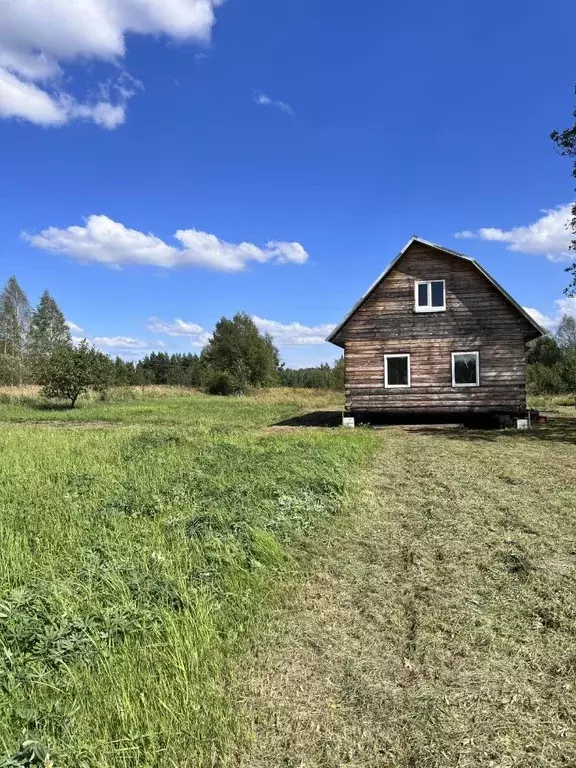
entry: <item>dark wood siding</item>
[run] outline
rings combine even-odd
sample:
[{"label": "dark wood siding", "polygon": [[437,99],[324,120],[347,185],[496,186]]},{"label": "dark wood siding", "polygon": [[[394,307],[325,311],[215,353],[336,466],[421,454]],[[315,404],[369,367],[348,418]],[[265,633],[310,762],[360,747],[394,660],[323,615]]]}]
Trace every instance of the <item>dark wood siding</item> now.
[{"label": "dark wood siding", "polygon": [[[520,411],[525,407],[525,341],[534,329],[511,303],[471,263],[421,244],[413,244],[386,278],[348,321],[340,334],[345,347],[346,371],[346,408],[353,411],[386,410]],[[414,290],[415,280],[446,280],[446,312],[420,313],[414,311]],[[476,388],[452,387],[452,352],[478,351],[480,355],[480,386]],[[408,353],[411,357],[411,387],[407,389],[385,389],[384,384],[384,354]]]}]

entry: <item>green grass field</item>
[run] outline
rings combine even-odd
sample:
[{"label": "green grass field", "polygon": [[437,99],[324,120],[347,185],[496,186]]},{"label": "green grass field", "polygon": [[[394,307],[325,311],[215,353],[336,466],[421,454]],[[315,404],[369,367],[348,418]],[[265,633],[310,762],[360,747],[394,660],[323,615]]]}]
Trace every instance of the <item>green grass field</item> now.
[{"label": "green grass field", "polygon": [[[85,399],[76,410],[45,409],[32,391],[21,398],[0,392],[0,766],[28,737],[45,744],[56,768],[200,768],[225,765],[383,768],[529,767],[573,765],[576,755],[575,649],[576,645],[576,416],[573,406],[546,403],[557,411],[551,424],[529,433],[450,430],[268,428],[282,421],[312,411],[337,411],[341,404],[338,394],[278,390],[232,399],[155,389],[116,393],[109,402]],[[28,765],[23,757],[6,765]]]},{"label": "green grass field", "polygon": [[265,431],[264,427],[315,406],[315,399],[327,404],[327,395],[280,393],[230,400],[195,396],[165,397],[155,394],[107,403],[85,401],[77,410],[42,410],[33,399],[0,405],[2,436],[0,455],[0,751],[12,755],[26,737],[40,740],[49,750],[57,766],[203,766],[224,764],[238,736],[239,720],[228,692],[235,668],[257,628],[268,595],[286,569],[290,543],[309,534],[320,519],[338,512],[347,496],[349,479],[375,446],[375,437],[366,431]]}]

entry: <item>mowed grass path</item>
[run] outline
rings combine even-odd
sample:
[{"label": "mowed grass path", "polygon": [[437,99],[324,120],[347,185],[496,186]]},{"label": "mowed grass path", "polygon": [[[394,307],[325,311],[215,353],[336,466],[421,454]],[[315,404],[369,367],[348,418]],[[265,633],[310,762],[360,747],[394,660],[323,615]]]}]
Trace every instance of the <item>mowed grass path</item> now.
[{"label": "mowed grass path", "polygon": [[197,767],[226,765],[242,735],[243,722],[230,691],[238,668],[290,564],[290,545],[310,536],[321,520],[338,512],[351,492],[351,480],[378,444],[375,435],[363,430],[268,430],[263,427],[310,409],[338,407],[337,396],[280,391],[242,399],[143,396],[124,402],[85,402],[76,410],[42,410],[32,401],[0,405],[1,438],[0,449],[0,756],[14,754],[24,738],[38,739],[49,749],[56,768]]},{"label": "mowed grass path", "polygon": [[241,764],[250,768],[489,768],[553,768],[576,765],[576,421],[574,409],[564,408],[560,418],[533,432],[476,432],[426,429],[416,432],[390,428],[379,432],[380,450],[370,469],[364,472],[364,493],[351,502],[347,515],[339,517],[305,545],[300,558],[308,577],[293,586],[247,681],[246,707],[253,717],[254,743]]}]

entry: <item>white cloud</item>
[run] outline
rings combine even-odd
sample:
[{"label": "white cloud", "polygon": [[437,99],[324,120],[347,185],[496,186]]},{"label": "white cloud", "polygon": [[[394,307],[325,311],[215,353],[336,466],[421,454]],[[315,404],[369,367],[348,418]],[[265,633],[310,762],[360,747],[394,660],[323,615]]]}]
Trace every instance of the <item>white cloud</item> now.
[{"label": "white cloud", "polygon": [[203,332],[196,338],[191,338],[190,343],[190,347],[201,349],[205,347],[212,338],[212,334],[208,332]]},{"label": "white cloud", "polygon": [[190,339],[190,345],[195,348],[203,348],[211,338],[211,334],[203,329],[200,325],[182,320],[177,318],[173,321],[164,321],[155,317],[151,317],[148,322],[147,329],[157,333],[163,333],[172,337],[184,337]]},{"label": "white cloud", "polygon": [[290,263],[303,264],[308,260],[308,254],[299,242],[269,241],[263,249],[251,243],[230,244],[211,234],[192,229],[176,231],[174,237],[181,245],[173,247],[152,234],[128,228],[104,215],[93,215],[88,217],[85,227],[73,226],[63,229],[50,227],[35,235],[23,233],[23,237],[35,247],[51,252],[68,255],[84,263],[95,262],[115,267],[130,264],[138,264],[170,268],[193,266],[231,272],[242,271],[251,260],[260,263]]},{"label": "white cloud", "polygon": [[49,0],[0,0],[0,117],[21,119],[45,126],[59,126],[76,119],[90,120],[101,126],[112,129],[124,122],[127,99],[134,95],[134,89],[125,87],[123,74],[114,85],[108,84],[106,98],[93,98],[85,103],[79,102],[63,89],[63,64],[73,61],[85,62],[92,59],[108,62],[117,67],[126,52],[126,39],[129,34],[162,35],[180,42],[208,43],[215,20],[214,12],[225,0]]},{"label": "white cloud", "polygon": [[254,315],[252,319],[260,331],[271,335],[278,346],[309,346],[323,344],[326,342],[326,337],[333,331],[336,326],[332,324],[323,324],[315,326],[306,326],[296,322],[285,324],[272,320],[264,319]]},{"label": "white cloud", "polygon": [[66,320],[66,324],[70,330],[71,332],[78,333],[83,333],[84,329],[70,320]]},{"label": "white cloud", "polygon": [[[313,346],[324,344],[327,336],[331,333],[335,326],[331,324],[323,324],[315,326],[308,326],[295,322],[285,324],[275,321],[253,316],[252,319],[262,333],[269,333],[274,339],[275,343],[282,347]],[[171,321],[165,321],[155,317],[151,317],[148,322],[147,329],[156,333],[163,333],[169,336],[188,338],[192,347],[201,348],[205,346],[213,335],[198,324],[178,319]]]},{"label": "white cloud", "polygon": [[149,342],[139,339],[126,336],[117,336],[113,337],[96,337],[92,340],[95,345],[100,348],[116,350],[141,350],[148,349],[150,346]]},{"label": "white cloud", "polygon": [[[117,84],[99,87],[100,94],[108,96],[91,104],[79,103],[63,91],[55,90],[48,92],[33,82],[24,80],[0,66],[0,118],[20,118],[44,126],[60,126],[73,119],[88,120],[108,129],[114,129],[125,121],[126,102],[135,91],[126,89],[119,80]],[[108,98],[117,97],[117,103],[112,103]],[[140,86],[135,81],[134,87]]]},{"label": "white cloud", "polygon": [[557,326],[564,315],[567,315],[576,317],[576,297],[564,298],[559,299],[554,302],[555,313],[553,316],[547,315],[534,308],[524,307],[525,311],[533,317],[539,325],[548,330],[552,330]]},{"label": "white cloud", "polygon": [[5,69],[0,68],[0,117],[5,118],[18,117],[42,125],[60,125],[68,121],[65,109],[59,102],[58,98],[50,95],[32,83],[22,80]]},{"label": "white cloud", "polygon": [[455,238],[466,239],[480,239],[507,243],[510,251],[546,256],[550,261],[559,262],[569,260],[574,257],[574,253],[569,251],[572,236],[569,226],[571,215],[572,204],[568,203],[552,209],[542,210],[543,216],[531,224],[524,226],[518,226],[508,230],[489,227],[472,231],[466,230],[455,234]]},{"label": "white cloud", "polygon": [[204,329],[200,325],[182,320],[178,318],[171,322],[154,317],[149,318],[147,328],[153,332],[162,333],[175,337],[181,337],[194,336],[203,333]]},{"label": "white cloud", "polygon": [[273,99],[267,95],[259,91],[253,92],[253,100],[256,104],[264,106],[272,106],[277,108],[287,114],[291,115],[295,114],[293,108],[288,104],[282,101]]},{"label": "white cloud", "polygon": [[[322,353],[326,359],[334,358],[333,351],[325,341],[334,328],[334,324],[321,324],[313,326],[304,325],[298,322],[283,323],[273,320],[265,319],[254,315],[252,319],[261,332],[270,334],[281,349],[301,349],[299,360],[310,360],[307,364],[313,365],[317,359],[318,347],[326,345]],[[88,337],[87,341],[111,356],[117,355],[129,359],[138,359],[153,351],[167,348],[167,343],[161,340],[155,340],[124,335]],[[166,320],[156,317],[150,317],[147,323],[147,330],[173,338],[185,340],[192,349],[202,350],[212,338],[212,333],[206,330],[199,324],[177,318],[173,320]],[[69,328],[82,332],[78,325],[68,322]],[[73,335],[73,342],[78,343],[85,337]],[[176,343],[175,348],[170,341],[171,349],[183,349]],[[303,361],[297,365],[306,366]]]},{"label": "white cloud", "polygon": [[557,323],[557,320],[545,314],[534,308],[528,307],[522,307],[541,327],[546,329],[550,329],[554,328]]},{"label": "white cloud", "polygon": [[559,319],[564,315],[576,316],[576,297],[568,297],[566,298],[562,298],[555,301],[555,305],[558,311]]},{"label": "white cloud", "polygon": [[[112,357],[119,356],[126,359],[134,360],[138,360],[151,352],[166,348],[166,343],[161,340],[148,340],[120,335],[112,337],[103,337],[97,336],[93,338],[87,338],[88,343],[93,345]],[[73,342],[78,343],[81,339],[73,337]]]}]

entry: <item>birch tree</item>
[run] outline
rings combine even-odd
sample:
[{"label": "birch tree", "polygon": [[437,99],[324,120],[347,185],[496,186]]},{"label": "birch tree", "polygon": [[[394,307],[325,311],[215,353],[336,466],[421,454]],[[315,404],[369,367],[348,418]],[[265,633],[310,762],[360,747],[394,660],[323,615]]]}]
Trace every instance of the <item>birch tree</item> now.
[{"label": "birch tree", "polygon": [[29,301],[15,277],[11,276],[0,296],[0,352],[3,356],[5,364],[4,368],[8,371],[9,383],[13,385],[23,383],[25,371],[24,363],[27,344],[31,313]]}]

